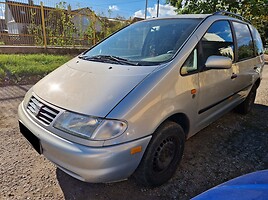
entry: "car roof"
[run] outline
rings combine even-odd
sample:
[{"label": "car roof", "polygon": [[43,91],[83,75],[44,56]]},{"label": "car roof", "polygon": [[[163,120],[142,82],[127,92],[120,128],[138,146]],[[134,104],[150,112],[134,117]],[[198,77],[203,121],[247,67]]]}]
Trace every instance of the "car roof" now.
[{"label": "car roof", "polygon": [[219,11],[212,14],[181,14],[164,17],[160,17],[156,18],[155,17],[144,20],[147,21],[155,20],[168,19],[204,19],[211,16],[214,16],[227,19],[234,19],[238,21],[244,22],[251,24],[250,21],[249,21],[241,16],[233,13],[223,11]]},{"label": "car roof", "polygon": [[180,18],[191,19],[203,19],[207,17],[213,15],[211,14],[180,14],[178,15],[172,15],[164,17],[159,17],[147,18],[146,21],[154,20],[165,19],[176,19]]},{"label": "car roof", "polygon": [[[213,14],[178,14],[180,15],[176,15],[165,17],[161,17],[165,19],[168,18],[202,18],[200,19],[205,18],[212,15]],[[161,19],[160,17],[159,19]]]}]

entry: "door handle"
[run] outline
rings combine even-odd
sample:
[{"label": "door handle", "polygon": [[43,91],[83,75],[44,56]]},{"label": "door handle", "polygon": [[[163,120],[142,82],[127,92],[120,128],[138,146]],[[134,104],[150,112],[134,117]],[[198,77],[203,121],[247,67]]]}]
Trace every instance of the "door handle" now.
[{"label": "door handle", "polygon": [[233,73],[231,77],[231,79],[233,79],[237,78],[237,74]]}]

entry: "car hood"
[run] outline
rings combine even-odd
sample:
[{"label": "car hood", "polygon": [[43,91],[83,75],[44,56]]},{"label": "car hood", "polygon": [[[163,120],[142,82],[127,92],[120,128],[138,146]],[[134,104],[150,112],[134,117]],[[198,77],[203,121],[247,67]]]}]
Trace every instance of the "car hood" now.
[{"label": "car hood", "polygon": [[156,66],[139,66],[119,65],[82,60],[78,58],[75,58],[57,69],[38,82],[33,88],[33,92],[42,99],[54,105],[64,109],[83,114],[101,117],[105,117],[126,95],[150,73],[158,67]]},{"label": "car hood", "polygon": [[210,199],[224,200],[228,199],[229,200],[238,200],[236,199],[245,200],[251,200],[255,199],[262,200],[266,200],[268,196],[268,170],[263,170],[241,176],[215,187],[193,198],[192,200],[212,200]]}]

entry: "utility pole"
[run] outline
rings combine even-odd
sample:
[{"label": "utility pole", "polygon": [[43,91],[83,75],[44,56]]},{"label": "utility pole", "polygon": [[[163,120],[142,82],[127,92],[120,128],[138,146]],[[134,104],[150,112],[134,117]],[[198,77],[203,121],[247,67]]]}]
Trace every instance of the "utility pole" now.
[{"label": "utility pole", "polygon": [[145,20],[147,17],[147,10],[148,4],[148,0],[146,0],[145,9]]},{"label": "utility pole", "polygon": [[159,15],[159,0],[157,0],[157,18]]}]

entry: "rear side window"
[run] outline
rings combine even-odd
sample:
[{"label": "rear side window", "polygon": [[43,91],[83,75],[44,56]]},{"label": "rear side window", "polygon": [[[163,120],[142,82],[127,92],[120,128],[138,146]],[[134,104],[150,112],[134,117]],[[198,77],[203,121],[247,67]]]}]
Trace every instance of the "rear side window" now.
[{"label": "rear side window", "polygon": [[229,22],[227,21],[217,21],[212,24],[205,34],[202,39],[202,47],[203,49],[204,63],[210,55],[216,55],[230,57],[233,61],[234,57],[234,46],[231,28]]},{"label": "rear side window", "polygon": [[264,53],[262,41],[260,36],[257,30],[253,27],[251,27],[252,32],[253,36],[255,50],[257,55],[262,55]]},{"label": "rear side window", "polygon": [[247,59],[254,57],[254,50],[252,38],[250,33],[249,28],[246,24],[244,24],[237,22],[233,22],[234,27],[235,31],[236,38],[237,40],[238,58],[239,61]]}]

